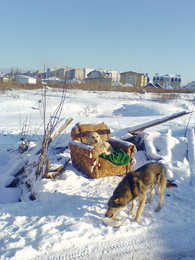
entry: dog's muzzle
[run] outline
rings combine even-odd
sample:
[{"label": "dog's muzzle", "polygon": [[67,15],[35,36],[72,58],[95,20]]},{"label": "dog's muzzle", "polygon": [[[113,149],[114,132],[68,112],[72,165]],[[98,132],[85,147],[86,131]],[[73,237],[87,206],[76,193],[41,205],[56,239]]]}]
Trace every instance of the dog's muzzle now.
[{"label": "dog's muzzle", "polygon": [[114,217],[120,210],[122,207],[120,204],[116,204],[115,202],[114,206],[115,207],[113,207],[109,205],[107,211],[105,215],[105,217],[110,218]]},{"label": "dog's muzzle", "polygon": [[110,218],[111,218],[115,215],[112,213],[112,210],[109,210],[109,207],[105,215],[105,217]]}]

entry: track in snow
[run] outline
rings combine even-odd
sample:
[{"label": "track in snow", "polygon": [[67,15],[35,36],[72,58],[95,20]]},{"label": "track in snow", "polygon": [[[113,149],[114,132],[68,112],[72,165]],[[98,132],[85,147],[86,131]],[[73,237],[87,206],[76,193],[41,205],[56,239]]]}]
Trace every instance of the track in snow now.
[{"label": "track in snow", "polygon": [[[164,232],[156,230],[153,232],[147,233],[143,235],[138,235],[127,237],[121,237],[120,239],[116,239],[110,238],[110,240],[100,240],[96,242],[91,242],[91,241],[87,244],[78,248],[73,248],[69,249],[56,253],[35,258],[37,260],[111,260],[109,259],[116,260],[131,260],[155,260],[166,260],[164,259],[173,260],[190,260],[195,259],[195,231],[195,225],[190,226],[184,226],[169,230],[165,228]],[[185,237],[185,240],[182,238]],[[192,246],[194,243],[194,247]]]}]

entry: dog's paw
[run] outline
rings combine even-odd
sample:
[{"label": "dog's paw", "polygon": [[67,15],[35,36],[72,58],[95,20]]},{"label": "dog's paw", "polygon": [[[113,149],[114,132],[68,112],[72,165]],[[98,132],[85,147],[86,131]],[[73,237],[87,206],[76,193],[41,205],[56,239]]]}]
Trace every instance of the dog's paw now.
[{"label": "dog's paw", "polygon": [[158,206],[155,210],[155,212],[159,212],[161,208],[161,207]]},{"label": "dog's paw", "polygon": [[145,203],[147,203],[147,204],[151,202],[151,199],[147,199]]},{"label": "dog's paw", "polygon": [[128,213],[128,215],[134,215],[135,211],[133,208],[133,210],[131,209]]},{"label": "dog's paw", "polygon": [[140,216],[138,216],[136,215],[134,219],[134,222],[138,222],[140,220]]},{"label": "dog's paw", "polygon": [[138,218],[134,218],[134,222],[138,222],[140,220]]}]

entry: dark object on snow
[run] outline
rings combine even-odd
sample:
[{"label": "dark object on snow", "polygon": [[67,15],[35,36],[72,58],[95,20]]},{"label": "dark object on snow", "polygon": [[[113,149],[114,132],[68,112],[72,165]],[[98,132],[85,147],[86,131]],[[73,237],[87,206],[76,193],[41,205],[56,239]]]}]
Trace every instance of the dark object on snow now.
[{"label": "dark object on snow", "polygon": [[26,139],[22,137],[19,143],[19,150],[22,154],[23,153],[28,150],[29,144],[29,143]]}]

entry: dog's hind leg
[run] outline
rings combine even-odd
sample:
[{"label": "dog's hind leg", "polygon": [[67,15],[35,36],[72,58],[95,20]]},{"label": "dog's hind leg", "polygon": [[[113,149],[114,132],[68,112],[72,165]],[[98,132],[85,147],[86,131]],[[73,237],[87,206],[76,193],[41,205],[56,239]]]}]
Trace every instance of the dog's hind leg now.
[{"label": "dog's hind leg", "polygon": [[129,214],[133,214],[134,209],[136,205],[136,200],[134,200],[136,199],[132,200],[132,203],[131,208],[128,214],[131,215]]},{"label": "dog's hind leg", "polygon": [[135,221],[139,221],[139,220],[141,216],[145,205],[146,199],[146,194],[143,194],[139,200],[140,200],[138,209],[136,215],[135,219],[133,220]]},{"label": "dog's hind leg", "polygon": [[158,205],[156,209],[155,208],[155,212],[157,212],[161,209],[164,202],[164,193],[166,186],[167,185],[158,185],[158,190],[160,198],[159,204]]},{"label": "dog's hind leg", "polygon": [[155,193],[155,190],[153,188],[151,192],[150,191],[150,196],[149,197],[146,201],[146,203],[150,203]]}]

